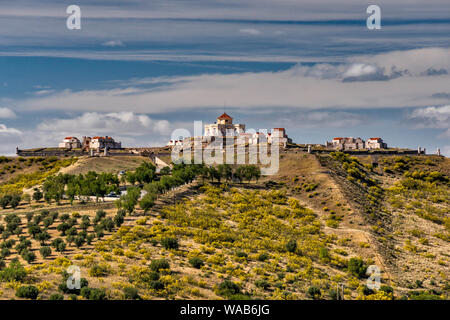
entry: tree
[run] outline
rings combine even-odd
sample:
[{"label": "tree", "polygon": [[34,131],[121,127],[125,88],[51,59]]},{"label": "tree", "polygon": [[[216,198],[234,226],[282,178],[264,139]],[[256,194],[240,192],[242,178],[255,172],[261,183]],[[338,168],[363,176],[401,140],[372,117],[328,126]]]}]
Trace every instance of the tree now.
[{"label": "tree", "polygon": [[46,244],[44,243],[51,238],[50,234],[45,230],[44,230],[37,234],[36,233],[35,239],[41,242],[39,243],[42,245]]},{"label": "tree", "polygon": [[167,167],[163,167],[160,171],[160,174],[163,175],[170,175],[171,171],[170,167],[169,166],[165,166]]},{"label": "tree", "polygon": [[66,246],[65,242],[60,238],[55,238],[57,239],[53,240],[51,245],[55,248],[55,250],[59,252],[63,252],[65,250]]},{"label": "tree", "polygon": [[236,179],[238,179],[240,183],[244,178],[244,166],[239,166],[235,171],[234,175]]},{"label": "tree", "polygon": [[20,200],[22,200],[22,196],[18,194],[15,194],[11,196],[11,200],[9,201],[9,205],[14,209],[18,207],[20,203]]},{"label": "tree", "polygon": [[24,193],[26,194],[23,194],[22,199],[25,202],[29,204],[27,205],[31,205],[31,197],[28,193]]},{"label": "tree", "polygon": [[27,249],[23,251],[22,251],[21,255],[23,259],[29,263],[35,261],[36,257],[36,255],[32,252]]},{"label": "tree", "polygon": [[221,164],[217,166],[217,170],[219,175],[227,181],[229,181],[232,177],[232,169],[230,165],[228,164]]},{"label": "tree", "polygon": [[41,255],[44,259],[51,255],[52,250],[51,249],[49,246],[44,246],[40,248],[40,253]]},{"label": "tree", "polygon": [[127,193],[120,198],[120,204],[125,210],[131,214],[134,210],[140,196],[140,189],[136,187],[132,187],[128,188]]},{"label": "tree", "polygon": [[135,173],[134,173],[130,171],[129,171],[125,173],[126,177],[126,180],[132,185],[134,185],[137,180]]},{"label": "tree", "polygon": [[43,198],[43,195],[40,189],[36,188],[34,188],[33,199],[38,202]]},{"label": "tree", "polygon": [[0,206],[4,209],[6,209],[9,204],[11,200],[11,196],[9,195],[4,195],[4,196],[0,198]]},{"label": "tree", "polygon": [[145,214],[146,213],[154,206],[154,204],[156,199],[156,195],[154,194],[148,193],[144,195],[144,197],[140,200],[139,204],[142,210],[143,208]]},{"label": "tree", "polygon": [[217,179],[219,183],[221,179],[221,176],[217,169],[215,167],[211,166],[208,170],[208,176],[211,181],[214,181],[214,179]]},{"label": "tree", "polygon": [[148,183],[154,180],[156,176],[156,167],[152,164],[149,162],[143,162],[135,171],[135,176],[136,180],[140,183]]},{"label": "tree", "polygon": [[8,267],[0,271],[0,280],[3,281],[8,282],[15,281],[20,282],[26,277],[27,273],[23,266],[22,265],[17,259],[13,259],[10,263]]},{"label": "tree", "polygon": [[123,209],[119,209],[114,218],[114,220],[113,220],[116,226],[116,227],[120,227],[123,224],[126,213]]}]

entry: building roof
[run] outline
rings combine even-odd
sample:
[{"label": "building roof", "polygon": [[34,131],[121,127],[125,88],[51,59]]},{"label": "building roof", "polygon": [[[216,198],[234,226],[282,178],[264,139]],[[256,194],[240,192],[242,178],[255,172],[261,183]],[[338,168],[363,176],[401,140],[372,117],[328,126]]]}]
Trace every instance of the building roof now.
[{"label": "building roof", "polygon": [[375,137],[377,138],[371,138],[368,140],[377,140],[378,141],[379,140],[383,140],[379,137]]},{"label": "building roof", "polygon": [[333,140],[341,140],[345,138],[342,137],[337,137],[333,138]]},{"label": "building roof", "polygon": [[232,120],[232,119],[228,114],[224,113],[222,115],[217,118],[218,119],[225,119]]},{"label": "building roof", "polygon": [[78,139],[75,137],[66,137],[64,138],[65,140],[68,139],[68,140],[71,139]]},{"label": "building roof", "polygon": [[285,131],[285,128],[274,128],[273,130],[281,131]]}]

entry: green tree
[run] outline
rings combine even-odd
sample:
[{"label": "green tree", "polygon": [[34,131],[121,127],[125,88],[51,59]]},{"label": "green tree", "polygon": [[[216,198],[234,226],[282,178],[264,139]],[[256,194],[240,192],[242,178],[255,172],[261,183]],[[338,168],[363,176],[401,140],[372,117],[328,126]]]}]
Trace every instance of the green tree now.
[{"label": "green tree", "polygon": [[33,199],[38,202],[43,198],[43,195],[40,189],[38,188],[34,188]]},{"label": "green tree", "polygon": [[139,203],[140,207],[144,210],[144,213],[147,213],[154,205],[156,199],[156,195],[155,194],[147,193],[142,198]]},{"label": "green tree", "polygon": [[48,246],[44,246],[40,248],[40,253],[41,255],[44,259],[51,255],[52,251],[50,247]]}]

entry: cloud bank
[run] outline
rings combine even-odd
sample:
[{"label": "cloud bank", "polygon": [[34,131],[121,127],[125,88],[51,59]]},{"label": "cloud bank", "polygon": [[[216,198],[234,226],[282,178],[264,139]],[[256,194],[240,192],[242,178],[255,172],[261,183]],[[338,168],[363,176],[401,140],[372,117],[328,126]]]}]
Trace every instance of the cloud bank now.
[{"label": "cloud bank", "polygon": [[450,74],[428,75],[424,74],[429,68],[450,70],[450,49],[442,49],[437,48],[394,52],[374,56],[349,58],[346,63],[335,65],[326,64],[306,65],[297,65],[287,70],[275,72],[255,72],[224,74],[205,74],[189,76],[159,77],[126,81],[123,86],[118,85],[111,89],[74,91],[65,90],[39,97],[15,101],[16,108],[28,110],[61,110],[115,112],[126,110],[139,113],[160,113],[193,108],[201,108],[222,107],[225,100],[229,106],[244,108],[271,108],[286,107],[304,109],[314,109],[414,107],[440,104],[442,98],[434,96],[438,92],[447,92],[450,81]]}]

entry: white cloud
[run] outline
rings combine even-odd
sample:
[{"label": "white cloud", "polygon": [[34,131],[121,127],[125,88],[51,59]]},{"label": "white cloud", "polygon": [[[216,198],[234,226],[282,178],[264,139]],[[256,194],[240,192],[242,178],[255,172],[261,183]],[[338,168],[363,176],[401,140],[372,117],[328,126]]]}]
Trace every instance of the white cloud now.
[{"label": "white cloud", "polygon": [[242,28],[244,29],[240,29],[239,32],[244,34],[253,35],[260,35],[261,33],[262,32],[256,29],[250,28]]},{"label": "white cloud", "polygon": [[119,40],[112,40],[110,41],[109,41],[102,43],[103,46],[112,47],[121,47],[125,46],[123,42]]},{"label": "white cloud", "polygon": [[[221,107],[224,101],[235,107],[246,108],[268,108],[289,107],[303,109],[376,108],[411,107],[434,105],[443,101],[433,96],[436,92],[447,92],[450,75],[425,76],[421,73],[431,67],[436,68],[449,67],[445,59],[441,59],[437,64],[434,60],[426,61],[420,60],[414,50],[390,55],[384,55],[366,58],[371,62],[361,63],[352,58],[339,66],[322,64],[311,66],[299,65],[287,70],[272,72],[221,74],[207,74],[188,76],[160,77],[145,79],[136,79],[125,84],[113,83],[118,87],[113,89],[76,91],[64,90],[45,96],[16,101],[16,107],[31,110],[62,110],[112,112],[119,112],[126,110],[137,113],[162,113],[190,108],[202,108]],[[429,53],[427,57],[446,57],[450,60],[450,50],[437,49],[434,54]],[[421,62],[410,60],[411,64],[403,62],[411,56],[416,57]],[[423,68],[417,69],[413,64],[421,64]],[[146,83],[158,86],[145,87]]]},{"label": "white cloud", "polygon": [[17,129],[14,128],[10,128],[3,124],[0,124],[0,155],[14,155],[15,153],[15,147],[19,145],[23,140],[23,135],[21,131]]},{"label": "white cloud", "polygon": [[0,124],[0,132],[1,134],[5,134],[20,135],[22,133],[21,131],[14,128],[9,128],[5,125],[4,124]]},{"label": "white cloud", "polygon": [[38,130],[43,131],[70,132],[77,133],[77,135],[92,135],[99,134],[120,135],[137,136],[149,134],[153,134],[166,135],[170,133],[170,129],[169,122],[165,120],[154,120],[143,114],[136,114],[132,112],[117,112],[107,113],[87,112],[77,117],[69,119],[53,119],[42,122],[37,127]]},{"label": "white cloud", "polygon": [[415,123],[417,128],[436,128],[447,129],[447,132],[450,132],[449,127],[450,129],[450,104],[445,106],[435,107],[435,106],[423,108],[416,109],[407,115],[407,119]]},{"label": "white cloud", "polygon": [[0,118],[5,118],[9,119],[16,118],[16,114],[10,109],[6,108],[1,108],[0,106]]}]

